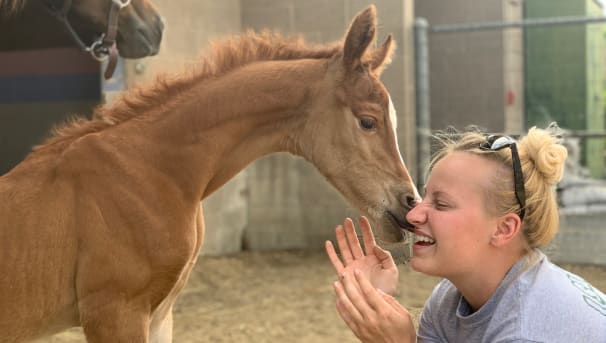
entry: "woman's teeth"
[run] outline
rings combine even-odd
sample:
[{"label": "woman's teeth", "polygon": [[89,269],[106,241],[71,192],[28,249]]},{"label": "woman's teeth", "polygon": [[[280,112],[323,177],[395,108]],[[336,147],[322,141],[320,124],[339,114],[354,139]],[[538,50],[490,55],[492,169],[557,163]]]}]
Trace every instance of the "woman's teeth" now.
[{"label": "woman's teeth", "polygon": [[434,244],[435,242],[435,240],[429,237],[420,235],[415,235],[415,243],[419,243],[420,242],[428,244]]}]

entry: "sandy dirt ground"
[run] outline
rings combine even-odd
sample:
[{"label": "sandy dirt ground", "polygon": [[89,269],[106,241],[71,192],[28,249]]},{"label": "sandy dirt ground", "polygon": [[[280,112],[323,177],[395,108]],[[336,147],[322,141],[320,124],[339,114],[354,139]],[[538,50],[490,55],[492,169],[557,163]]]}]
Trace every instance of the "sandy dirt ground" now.
[{"label": "sandy dirt ground", "polygon": [[[257,253],[245,252],[230,256],[218,257],[201,256],[188,284],[175,306],[174,343],[212,342],[223,343],[232,342],[291,342],[295,343],[332,342],[359,342],[340,319],[334,307],[334,296],[331,284],[335,278],[334,272],[323,252],[284,251],[268,253]],[[400,267],[400,290],[398,296],[399,301],[407,306],[416,318],[419,314],[425,300],[438,280],[412,271],[404,265]],[[606,291],[606,267],[565,265],[563,267],[583,277],[602,291]],[[38,342],[63,343],[86,342],[79,328]]]}]

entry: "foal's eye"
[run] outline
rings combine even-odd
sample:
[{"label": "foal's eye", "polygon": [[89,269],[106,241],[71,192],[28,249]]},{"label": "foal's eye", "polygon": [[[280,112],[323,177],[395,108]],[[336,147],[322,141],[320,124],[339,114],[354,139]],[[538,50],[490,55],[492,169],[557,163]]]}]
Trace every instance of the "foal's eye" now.
[{"label": "foal's eye", "polygon": [[365,130],[372,130],[376,129],[376,121],[373,117],[367,116],[362,116],[364,117],[360,117],[359,122],[360,127]]}]

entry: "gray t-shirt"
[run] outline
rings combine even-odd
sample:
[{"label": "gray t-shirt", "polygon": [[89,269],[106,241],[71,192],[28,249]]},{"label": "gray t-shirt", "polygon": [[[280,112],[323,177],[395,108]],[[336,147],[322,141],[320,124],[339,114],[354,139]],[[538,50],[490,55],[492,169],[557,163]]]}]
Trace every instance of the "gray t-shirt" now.
[{"label": "gray t-shirt", "polygon": [[580,277],[564,270],[550,262],[544,254],[538,251],[536,262],[524,271],[528,258],[523,258],[512,267],[490,299],[477,311],[472,313],[470,306],[451,282],[445,279],[437,285],[425,306],[419,322],[418,342],[485,342],[489,343],[502,342],[543,342],[547,343],[596,342],[606,343],[606,296]]}]

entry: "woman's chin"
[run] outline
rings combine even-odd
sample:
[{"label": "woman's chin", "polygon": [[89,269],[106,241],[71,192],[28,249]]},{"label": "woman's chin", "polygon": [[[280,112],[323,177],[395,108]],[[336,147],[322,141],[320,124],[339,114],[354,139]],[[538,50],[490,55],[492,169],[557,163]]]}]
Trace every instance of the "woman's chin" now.
[{"label": "woman's chin", "polygon": [[423,272],[423,264],[421,260],[420,262],[420,258],[413,255],[413,256],[410,262],[410,265],[413,270],[419,272]]},{"label": "woman's chin", "polygon": [[412,260],[411,258],[410,265],[411,267],[414,271],[429,275],[436,275],[434,268],[431,267],[431,263],[428,263],[427,258],[423,258],[418,256],[413,255]]}]

